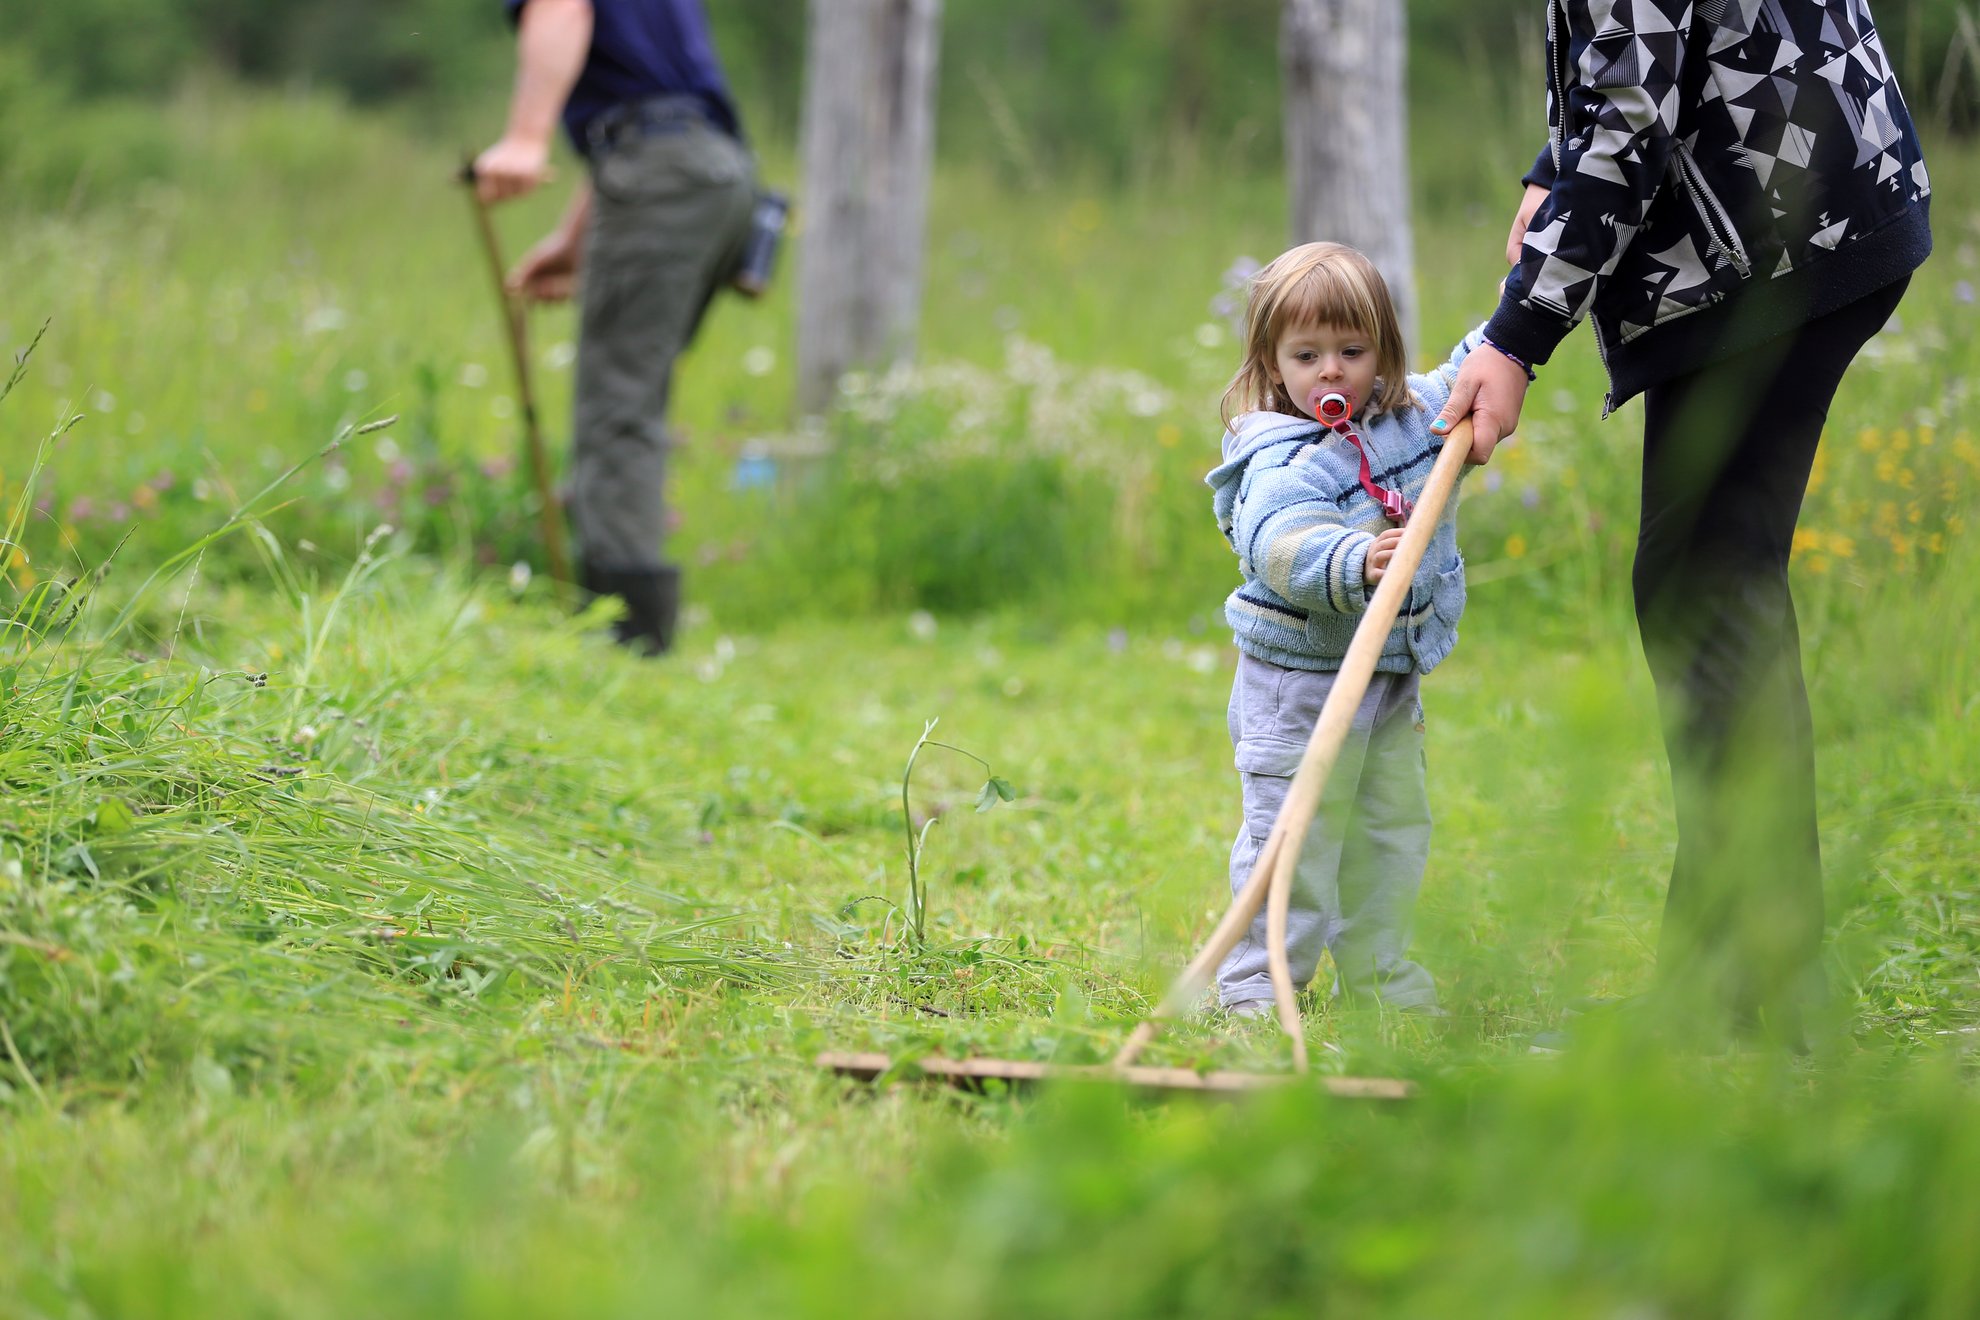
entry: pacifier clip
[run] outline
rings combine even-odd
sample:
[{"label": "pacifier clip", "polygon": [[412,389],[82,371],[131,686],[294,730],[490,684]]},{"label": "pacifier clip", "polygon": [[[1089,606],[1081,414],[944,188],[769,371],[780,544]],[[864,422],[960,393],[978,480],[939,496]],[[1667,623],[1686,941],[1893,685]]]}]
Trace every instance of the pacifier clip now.
[{"label": "pacifier clip", "polygon": [[1383,509],[1386,515],[1399,525],[1406,522],[1414,508],[1414,503],[1397,490],[1382,486],[1375,482],[1367,448],[1351,424],[1351,402],[1346,395],[1337,391],[1329,391],[1314,401],[1314,416],[1325,426],[1344,437],[1355,447],[1359,460],[1359,480],[1362,487]]}]

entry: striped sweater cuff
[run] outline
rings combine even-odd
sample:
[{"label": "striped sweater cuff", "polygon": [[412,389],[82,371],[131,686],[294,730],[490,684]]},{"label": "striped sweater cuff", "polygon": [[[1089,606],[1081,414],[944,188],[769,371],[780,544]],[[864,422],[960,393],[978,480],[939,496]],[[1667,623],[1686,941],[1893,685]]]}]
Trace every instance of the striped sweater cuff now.
[{"label": "striped sweater cuff", "polygon": [[1328,583],[1329,606],[1342,613],[1355,614],[1365,612],[1368,602],[1368,584],[1366,580],[1366,558],[1375,538],[1367,533],[1349,533],[1343,536],[1341,545],[1330,568],[1330,579]]}]

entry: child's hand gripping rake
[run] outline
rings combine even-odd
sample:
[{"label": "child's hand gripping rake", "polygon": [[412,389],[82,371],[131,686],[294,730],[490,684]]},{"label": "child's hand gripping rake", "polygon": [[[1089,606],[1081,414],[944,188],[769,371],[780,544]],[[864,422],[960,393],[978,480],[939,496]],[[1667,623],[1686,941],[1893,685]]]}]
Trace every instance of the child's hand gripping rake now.
[{"label": "child's hand gripping rake", "polygon": [[1137,1027],[1113,1062],[1116,1068],[1128,1068],[1157,1032],[1162,1021],[1186,1012],[1208,985],[1208,980],[1250,926],[1261,904],[1266,905],[1269,965],[1280,1022],[1292,1039],[1295,1067],[1303,1073],[1309,1064],[1287,957],[1287,920],[1294,873],[1305,836],[1379,659],[1470,449],[1472,426],[1467,419],[1452,428],[1340,667],[1274,826],[1248,880],[1204,945],[1181,973],[1149,1019]]}]

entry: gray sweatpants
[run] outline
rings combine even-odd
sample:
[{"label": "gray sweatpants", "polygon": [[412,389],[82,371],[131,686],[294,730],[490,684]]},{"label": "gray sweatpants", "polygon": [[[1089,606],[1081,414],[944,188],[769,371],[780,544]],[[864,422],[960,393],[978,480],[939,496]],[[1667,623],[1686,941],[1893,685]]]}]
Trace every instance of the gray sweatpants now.
[{"label": "gray sweatpants", "polygon": [[[1288,924],[1288,957],[1294,981],[1302,986],[1314,977],[1323,948],[1331,954],[1336,970],[1335,990],[1408,1009],[1435,1006],[1437,990],[1427,970],[1406,958],[1412,911],[1427,861],[1431,822],[1426,789],[1423,722],[1417,673],[1374,675],[1306,837],[1296,870]],[[1243,788],[1244,821],[1231,852],[1230,877],[1233,893],[1244,887],[1268,838],[1335,675],[1287,668],[1241,655],[1230,702],[1229,725]],[[1219,971],[1219,1000],[1226,1006],[1272,999],[1267,957],[1267,919],[1263,909]]]},{"label": "gray sweatpants", "polygon": [[572,465],[566,499],[579,552],[588,566],[613,571],[638,572],[658,568],[664,529],[663,489],[668,442],[665,418],[674,359],[688,344],[713,293],[732,268],[746,239],[754,196],[754,165],[743,144],[710,125],[689,122],[677,130],[627,138],[592,160],[593,210],[584,242]]}]

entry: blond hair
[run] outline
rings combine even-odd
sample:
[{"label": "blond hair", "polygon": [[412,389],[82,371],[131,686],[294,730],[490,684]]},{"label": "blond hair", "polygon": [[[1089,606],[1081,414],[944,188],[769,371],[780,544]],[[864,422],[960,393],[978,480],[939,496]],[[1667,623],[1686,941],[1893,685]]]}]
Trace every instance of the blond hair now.
[{"label": "blond hair", "polygon": [[1223,396],[1219,412],[1226,427],[1242,412],[1260,410],[1304,417],[1294,402],[1274,386],[1271,375],[1278,342],[1286,333],[1305,327],[1332,324],[1372,340],[1376,356],[1377,388],[1368,405],[1371,417],[1399,411],[1413,403],[1407,380],[1406,357],[1398,317],[1386,284],[1377,268],[1361,252],[1340,243],[1316,242],[1293,247],[1262,268],[1250,281],[1244,338],[1245,359]]}]

